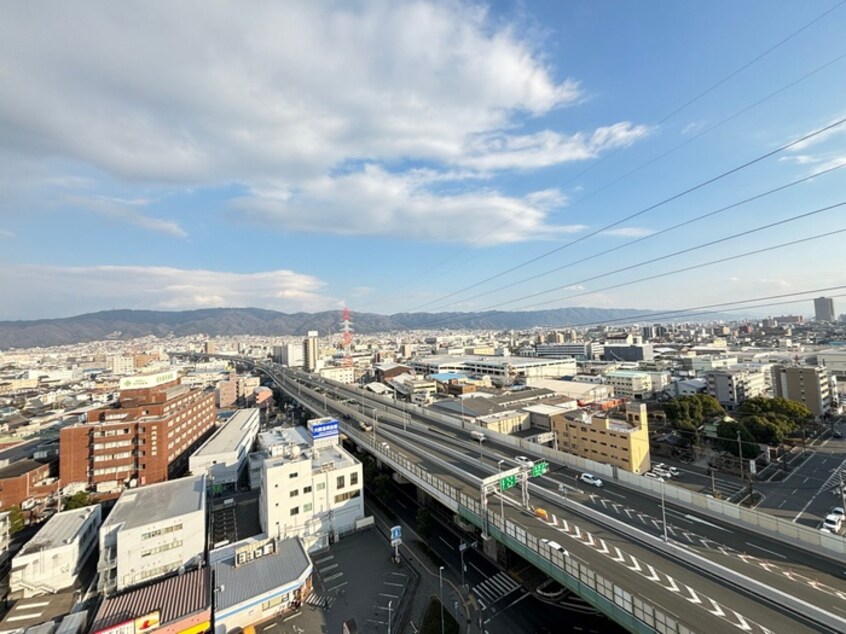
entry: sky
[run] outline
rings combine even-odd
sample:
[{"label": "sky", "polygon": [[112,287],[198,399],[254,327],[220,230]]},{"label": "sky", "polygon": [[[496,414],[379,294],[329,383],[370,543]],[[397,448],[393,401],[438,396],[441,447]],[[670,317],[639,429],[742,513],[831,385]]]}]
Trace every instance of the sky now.
[{"label": "sky", "polygon": [[[0,320],[54,318],[116,308],[165,310],[251,306],[291,312],[339,309],[378,313],[532,309],[577,306],[670,310],[779,295],[802,301],[765,310],[811,314],[812,301],[799,293],[846,285],[846,204],[846,151],[846,87],[846,2],[771,0],[637,3],[620,0],[524,2],[157,2],[34,2],[3,3],[0,47]],[[837,312],[846,312],[846,288],[832,291]]]}]

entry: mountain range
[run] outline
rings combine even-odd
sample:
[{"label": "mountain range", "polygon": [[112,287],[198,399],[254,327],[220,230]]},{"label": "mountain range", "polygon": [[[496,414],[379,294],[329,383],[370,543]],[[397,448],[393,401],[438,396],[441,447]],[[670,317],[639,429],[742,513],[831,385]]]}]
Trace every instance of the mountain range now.
[{"label": "mountain range", "polygon": [[[211,308],[185,311],[114,310],[85,314],[66,318],[23,321],[0,321],[0,349],[42,347],[108,339],[124,340],[151,335],[160,337],[204,334],[210,336],[254,335],[267,336],[304,336],[308,330],[316,330],[322,335],[339,331],[340,310],[291,314],[256,308]],[[541,326],[559,327],[617,321],[649,314],[648,310],[575,307],[537,311],[507,311],[428,313],[401,313],[390,315],[370,313],[353,313],[354,331],[361,334],[409,330],[466,329],[508,330]]]}]

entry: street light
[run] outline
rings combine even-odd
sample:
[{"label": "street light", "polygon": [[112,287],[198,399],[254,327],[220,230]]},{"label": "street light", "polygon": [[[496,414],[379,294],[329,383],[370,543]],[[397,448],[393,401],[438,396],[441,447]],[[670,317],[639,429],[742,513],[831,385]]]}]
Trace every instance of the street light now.
[{"label": "street light", "polygon": [[483,435],[480,435],[478,439],[480,448],[480,462],[483,462],[482,443],[485,439]]},{"label": "street light", "polygon": [[743,478],[743,459],[742,452],[741,433],[739,429],[737,432],[737,436],[739,455],[738,453],[740,464],[740,473],[741,481]]},{"label": "street light", "polygon": [[464,555],[464,551],[467,547],[466,543],[462,541],[459,546],[460,561],[461,569],[461,583],[462,591],[464,591],[465,581],[465,567],[463,559]]},{"label": "street light", "polygon": [[[503,523],[503,531],[505,527],[504,510],[504,492],[502,489],[501,479],[500,477],[499,494],[501,506],[501,515]],[[505,461],[504,459],[497,461],[498,470],[501,474],[502,465]]]},{"label": "street light", "polygon": [[665,482],[663,478],[661,478],[661,504],[662,510],[663,532],[663,538],[666,543],[668,541],[667,524],[665,502]]},{"label": "street light", "polygon": [[391,634],[392,618],[392,600],[389,600],[388,607],[388,623],[387,634]]},{"label": "street light", "polygon": [[439,566],[439,585],[440,593],[441,615],[441,634],[444,634],[444,614],[443,591],[443,578],[442,573],[444,569],[444,566]]}]

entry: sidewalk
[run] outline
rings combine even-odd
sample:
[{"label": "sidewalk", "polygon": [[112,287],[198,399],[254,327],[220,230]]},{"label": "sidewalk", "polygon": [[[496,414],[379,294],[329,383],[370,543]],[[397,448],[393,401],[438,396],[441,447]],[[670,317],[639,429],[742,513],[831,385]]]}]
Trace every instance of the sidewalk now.
[{"label": "sidewalk", "polygon": [[[402,631],[407,634],[416,634],[419,630],[425,610],[430,598],[440,598],[439,569],[418,544],[425,542],[408,524],[400,519],[388,519],[378,505],[365,502],[367,509],[373,515],[376,527],[387,539],[392,525],[402,525],[404,541],[399,550],[400,555],[419,576],[417,590],[409,607],[408,618]],[[480,632],[478,626],[478,605],[470,593],[462,593],[459,586],[460,582],[449,568],[443,568],[443,595],[444,611],[453,615],[458,623],[460,633]]]}]

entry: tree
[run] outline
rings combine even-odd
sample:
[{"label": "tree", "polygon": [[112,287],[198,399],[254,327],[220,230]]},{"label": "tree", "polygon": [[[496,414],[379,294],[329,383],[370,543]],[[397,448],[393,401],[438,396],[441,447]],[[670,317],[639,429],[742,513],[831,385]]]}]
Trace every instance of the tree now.
[{"label": "tree", "polygon": [[386,474],[379,474],[373,478],[373,488],[377,498],[384,504],[388,504],[393,499],[394,494],[390,476]]},{"label": "tree", "polygon": [[64,498],[62,506],[63,510],[69,510],[81,508],[94,504],[98,501],[85,491],[79,491],[71,496]]},{"label": "tree", "polygon": [[22,510],[18,506],[9,507],[10,519],[10,534],[13,535],[21,531],[25,525],[25,518]]},{"label": "tree", "polygon": [[812,414],[808,408],[799,402],[781,398],[754,397],[743,402],[738,409],[738,420],[759,442],[774,445],[780,444],[789,435],[812,418]]},{"label": "tree", "polygon": [[760,453],[760,449],[757,444],[755,439],[745,426],[737,421],[731,420],[724,420],[719,424],[717,429],[718,441],[720,448],[729,453],[736,456],[738,455],[738,431],[740,434],[740,445],[742,448],[742,457],[751,459],[757,457]]},{"label": "tree", "polygon": [[696,445],[699,441],[699,428],[706,422],[715,417],[724,415],[725,411],[715,398],[702,394],[674,398],[664,404],[663,408],[672,427],[680,431],[681,435],[687,446]]}]

